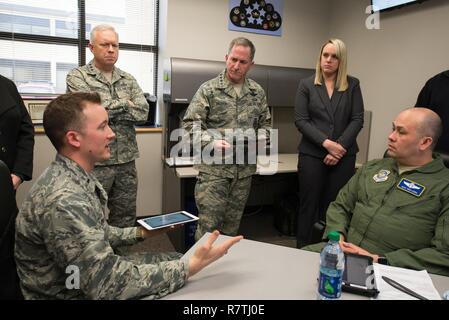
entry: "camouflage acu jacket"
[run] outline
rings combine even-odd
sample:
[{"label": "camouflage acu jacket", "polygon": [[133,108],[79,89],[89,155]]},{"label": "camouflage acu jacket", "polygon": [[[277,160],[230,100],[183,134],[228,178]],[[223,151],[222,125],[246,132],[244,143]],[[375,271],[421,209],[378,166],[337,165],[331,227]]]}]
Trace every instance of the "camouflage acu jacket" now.
[{"label": "camouflage acu jacket", "polygon": [[[182,127],[195,137],[194,129],[199,123],[201,128],[201,144],[203,147],[211,142],[215,139],[220,139],[225,138],[224,134],[226,130],[233,129],[239,129],[243,130],[252,129],[263,129],[267,130],[271,128],[271,118],[266,98],[265,92],[261,86],[251,79],[245,79],[240,95],[238,96],[233,86],[226,77],[226,70],[223,70],[217,77],[202,84],[193,98],[185,114]],[[237,177],[241,178],[249,176],[255,173],[257,165],[253,164],[220,164],[215,163],[210,164],[202,163],[194,166],[195,168],[202,172],[217,176],[233,178]],[[222,134],[223,138],[211,135],[208,129],[214,129]]]},{"label": "camouflage acu jacket", "polygon": [[[139,157],[134,125],[145,122],[148,116],[149,106],[145,98],[142,90],[133,76],[115,67],[114,68],[111,82],[97,69],[91,60],[87,65],[73,69],[67,74],[67,92],[87,91],[88,92],[94,91],[99,93],[101,97],[103,106],[107,109],[109,116],[109,124],[116,135],[116,139],[110,144],[111,152],[111,158],[97,165],[106,165],[127,163]],[[133,102],[134,106],[130,105],[129,101]]]},{"label": "camouflage acu jacket", "polygon": [[[55,160],[38,179],[31,189],[17,217],[15,256],[23,294],[26,299],[122,299],[146,297],[157,298],[176,290],[184,284],[187,268],[183,261],[177,260],[148,264],[114,254],[113,247],[137,243],[136,228],[118,228],[109,226],[105,220],[104,211],[107,195],[96,178],[70,159],[58,155]],[[79,288],[70,274],[76,276],[74,270],[79,270]]]}]

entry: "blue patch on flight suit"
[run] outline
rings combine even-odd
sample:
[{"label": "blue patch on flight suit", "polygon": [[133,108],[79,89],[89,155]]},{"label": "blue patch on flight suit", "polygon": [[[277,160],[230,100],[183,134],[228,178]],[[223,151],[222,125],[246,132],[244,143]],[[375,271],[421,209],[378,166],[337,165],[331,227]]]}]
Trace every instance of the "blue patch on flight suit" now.
[{"label": "blue patch on flight suit", "polygon": [[404,178],[402,179],[401,179],[397,186],[397,188],[398,188],[413,195],[417,197],[420,197],[426,188],[424,186],[410,180]]}]

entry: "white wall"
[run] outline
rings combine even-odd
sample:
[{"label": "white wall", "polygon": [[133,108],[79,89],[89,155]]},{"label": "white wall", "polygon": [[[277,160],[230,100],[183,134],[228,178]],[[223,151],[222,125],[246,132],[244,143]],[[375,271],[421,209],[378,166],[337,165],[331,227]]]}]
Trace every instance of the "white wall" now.
[{"label": "white wall", "polygon": [[319,47],[328,36],[330,11],[329,6],[330,0],[284,0],[282,13],[283,23],[283,29],[281,37],[239,32],[228,30],[229,0],[160,0],[160,6],[158,91],[158,107],[157,118],[159,123],[163,123],[162,78],[164,60],[174,57],[223,61],[228,49],[229,42],[234,38],[241,36],[246,37],[253,41],[256,47],[255,63],[259,64],[295,67],[314,68]]},{"label": "white wall", "polygon": [[166,34],[166,42],[161,44],[163,57],[177,57],[224,61],[224,57],[227,52],[229,42],[234,38],[240,36],[246,37],[253,41],[256,47],[255,62],[260,64],[296,67],[314,67],[316,55],[320,45],[327,36],[328,32],[328,22],[331,13],[328,6],[329,0],[284,0],[283,11],[283,29],[281,37],[238,32],[228,30],[229,1],[225,0],[167,0],[160,6],[168,5],[166,25],[167,30],[161,31]]},{"label": "white wall", "polygon": [[344,40],[348,47],[349,53],[349,72],[360,79],[365,104],[365,108],[373,111],[369,159],[381,157],[386,149],[386,143],[388,134],[391,129],[391,122],[400,111],[415,104],[418,93],[428,78],[449,68],[447,57],[449,50],[448,32],[449,28],[449,0],[434,0],[380,14],[380,30],[368,30],[365,26],[365,21],[368,16],[365,12],[365,8],[369,4],[369,0],[333,0],[331,5],[330,36],[338,37]]}]

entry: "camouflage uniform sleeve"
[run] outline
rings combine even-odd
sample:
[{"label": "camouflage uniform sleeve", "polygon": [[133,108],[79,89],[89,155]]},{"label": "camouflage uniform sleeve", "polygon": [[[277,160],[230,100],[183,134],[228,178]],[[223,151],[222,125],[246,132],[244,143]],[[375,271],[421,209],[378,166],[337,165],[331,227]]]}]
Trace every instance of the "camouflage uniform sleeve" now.
[{"label": "camouflage uniform sleeve", "polygon": [[271,128],[271,117],[267,102],[266,96],[264,91],[262,90],[261,109],[262,111],[259,117],[258,123],[259,123],[258,137],[261,138],[269,138],[269,131]]},{"label": "camouflage uniform sleeve", "polygon": [[102,104],[106,109],[108,112],[109,118],[112,120],[118,119],[122,115],[126,113],[129,106],[129,101],[126,99],[119,99],[105,98],[107,99],[102,99]]},{"label": "camouflage uniform sleeve", "polygon": [[108,240],[111,246],[114,248],[125,245],[132,245],[136,243],[142,241],[137,237],[136,232],[137,227],[133,227],[121,228],[108,225]]},{"label": "camouflage uniform sleeve", "polygon": [[67,90],[66,88],[67,93],[74,92],[89,92],[91,91],[83,76],[82,72],[75,68],[70,71],[67,75],[66,80]]},{"label": "camouflage uniform sleeve", "polygon": [[[190,137],[193,137],[193,143],[197,142],[196,139],[201,138],[201,146],[204,147],[212,141],[214,140],[213,136],[207,132],[207,118],[209,113],[210,107],[209,97],[207,95],[207,91],[203,84],[198,90],[192,100],[188,107],[184,117],[183,122],[182,128],[186,130]],[[201,129],[201,136],[193,133],[199,132]]]},{"label": "camouflage uniform sleeve", "polygon": [[[134,78],[133,85],[130,93],[123,97],[117,99],[113,99],[109,96],[106,98],[102,95],[102,104],[108,111],[109,119],[125,120],[135,122],[144,122],[147,118],[149,107],[144,96],[142,91],[135,80]],[[89,85],[87,84],[84,73],[77,69],[73,69],[68,74],[66,79],[67,87],[67,92],[90,92],[92,91]],[[136,106],[130,106],[130,99]]]},{"label": "camouflage uniform sleeve", "polygon": [[[115,118],[119,121],[127,121],[135,123],[142,123],[146,122],[148,118],[149,106],[144,96],[144,93],[133,76],[129,75],[126,80],[131,82],[131,84],[129,92],[129,96],[121,97],[120,101],[121,100],[127,100],[124,108],[124,112],[116,114]],[[111,101],[110,104],[114,104],[114,101]],[[129,101],[130,101],[135,105],[131,105]]]},{"label": "camouflage uniform sleeve", "polygon": [[72,195],[57,199],[55,204],[48,208],[42,222],[42,232],[47,250],[61,270],[65,270],[69,266],[75,266],[79,268],[80,282],[80,288],[86,297],[93,299],[126,299],[146,297],[159,298],[169,293],[177,290],[184,285],[188,266],[182,260],[160,261],[150,264],[141,264],[129,258],[116,255],[111,247],[104,229],[93,223],[91,207],[81,195]]},{"label": "camouflage uniform sleeve", "polygon": [[[92,92],[91,87],[87,84],[84,73],[77,69],[72,69],[68,74],[66,79],[67,87],[67,92]],[[125,112],[129,104],[128,99],[118,99],[114,100],[110,98],[105,98],[102,95],[102,104],[108,111],[109,118],[112,119]]]},{"label": "camouflage uniform sleeve", "polygon": [[267,101],[265,93],[263,93],[263,97],[261,102],[262,104],[261,108],[262,110],[261,114],[259,118],[259,128],[268,130],[269,129],[271,128],[271,117],[267,102]]}]

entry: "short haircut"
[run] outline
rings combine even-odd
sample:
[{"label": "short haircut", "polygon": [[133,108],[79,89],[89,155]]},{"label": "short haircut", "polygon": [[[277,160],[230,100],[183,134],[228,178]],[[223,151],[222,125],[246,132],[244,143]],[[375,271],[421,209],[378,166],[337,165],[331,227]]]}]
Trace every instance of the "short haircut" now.
[{"label": "short haircut", "polygon": [[335,85],[338,91],[344,91],[348,88],[347,73],[347,52],[346,47],[343,41],[339,39],[329,39],[322,45],[320,51],[316,65],[316,68],[314,84],[317,85],[322,85],[322,78],[323,78],[322,74],[321,61],[322,53],[325,46],[330,43],[334,45],[336,49],[336,54],[339,61],[338,73],[337,74],[336,85]]},{"label": "short haircut", "polygon": [[43,125],[46,134],[57,151],[59,151],[65,145],[65,134],[70,130],[81,131],[84,127],[84,122],[85,118],[83,111],[87,104],[88,103],[101,104],[101,98],[99,94],[95,92],[76,92],[61,95],[49,103],[44,112],[43,119]]},{"label": "short haircut", "polygon": [[249,47],[250,49],[250,57],[252,62],[254,60],[255,52],[256,50],[254,44],[248,39],[243,37],[239,37],[234,39],[230,42],[228,53],[229,55],[234,46],[240,46]]},{"label": "short haircut", "polygon": [[118,40],[119,35],[118,34],[115,30],[113,26],[106,24],[101,24],[96,26],[91,30],[90,35],[90,43],[94,45],[94,41],[96,32],[104,31],[108,30],[113,31],[116,35]]},{"label": "short haircut", "polygon": [[415,111],[424,112],[424,116],[422,117],[422,121],[419,122],[417,128],[418,134],[422,137],[431,137],[433,142],[432,143],[431,148],[433,151],[442,133],[443,129],[442,121],[438,114],[430,109],[423,107],[417,107],[415,108],[411,108],[407,110]]}]

